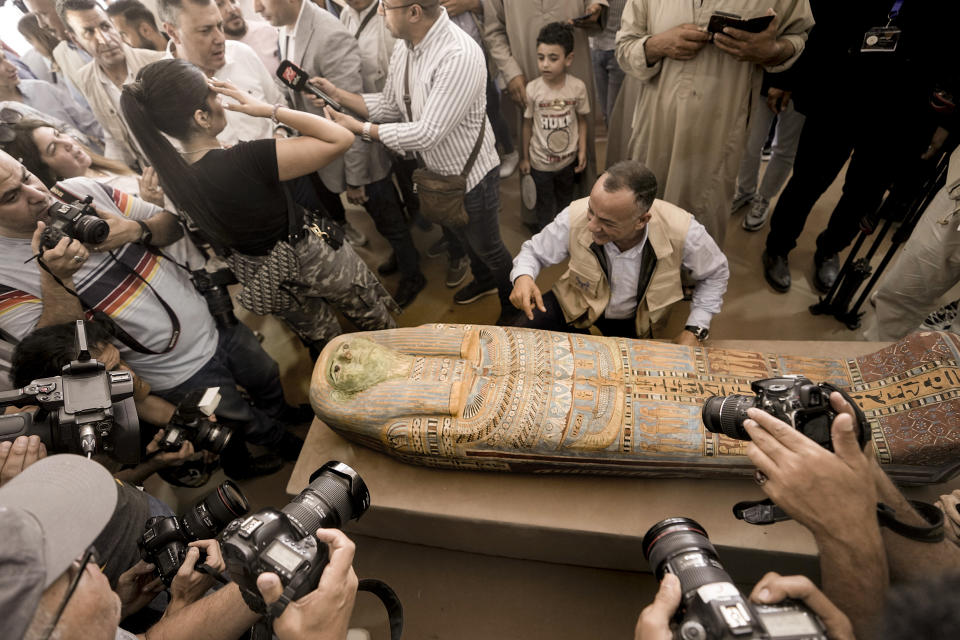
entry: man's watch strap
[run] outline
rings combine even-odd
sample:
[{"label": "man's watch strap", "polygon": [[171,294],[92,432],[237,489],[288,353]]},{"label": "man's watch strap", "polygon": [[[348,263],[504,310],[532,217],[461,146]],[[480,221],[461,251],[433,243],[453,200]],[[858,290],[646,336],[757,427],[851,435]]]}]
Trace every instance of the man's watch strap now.
[{"label": "man's watch strap", "polygon": [[152,237],[152,231],[144,220],[135,220],[140,225],[141,229],[141,233],[138,242],[139,244],[146,245],[150,244]]},{"label": "man's watch strap", "polygon": [[944,514],[934,505],[919,501],[910,501],[910,504],[928,524],[927,526],[909,525],[897,519],[895,509],[881,502],[877,502],[877,515],[879,524],[902,536],[917,541],[935,543],[944,540]]},{"label": "man's watch strap", "polygon": [[370,133],[372,126],[371,122],[368,121],[363,123],[361,134],[361,139],[367,142],[372,142],[372,138]]},{"label": "man's watch strap", "polygon": [[686,325],[683,329],[691,333],[701,342],[707,339],[709,335],[709,329],[707,328],[694,325]]}]

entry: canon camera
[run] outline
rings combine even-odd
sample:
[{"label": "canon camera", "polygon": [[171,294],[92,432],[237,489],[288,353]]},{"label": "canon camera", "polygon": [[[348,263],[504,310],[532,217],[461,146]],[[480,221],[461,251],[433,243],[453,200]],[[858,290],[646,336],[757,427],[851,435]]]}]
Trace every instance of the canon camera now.
[{"label": "canon camera", "polygon": [[750,602],[737,588],[719,561],[716,551],[702,526],[692,519],[677,517],[663,520],[648,530],[642,542],[644,555],[659,581],[668,572],[677,576],[681,585],[682,600],[675,617],[677,625],[675,637],[684,640],[740,640],[759,639],[782,640],[827,640],[825,627],[817,616],[801,602],[788,600],[775,604],[759,604]]}]

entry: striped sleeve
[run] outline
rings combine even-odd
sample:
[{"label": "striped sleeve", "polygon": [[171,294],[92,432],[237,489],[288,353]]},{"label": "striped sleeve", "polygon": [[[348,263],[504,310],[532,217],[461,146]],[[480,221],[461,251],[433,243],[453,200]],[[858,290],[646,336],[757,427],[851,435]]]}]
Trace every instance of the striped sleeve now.
[{"label": "striped sleeve", "polygon": [[[404,151],[432,149],[462,122],[484,88],[486,68],[464,52],[454,55],[447,55],[438,65],[434,74],[434,81],[418,119],[414,122],[389,123],[379,126],[379,135],[382,142],[391,149]],[[435,53],[444,53],[442,49]]]},{"label": "striped sleeve", "polygon": [[38,297],[18,289],[0,284],[0,326],[6,332],[20,340],[33,330],[42,312],[42,303]]}]

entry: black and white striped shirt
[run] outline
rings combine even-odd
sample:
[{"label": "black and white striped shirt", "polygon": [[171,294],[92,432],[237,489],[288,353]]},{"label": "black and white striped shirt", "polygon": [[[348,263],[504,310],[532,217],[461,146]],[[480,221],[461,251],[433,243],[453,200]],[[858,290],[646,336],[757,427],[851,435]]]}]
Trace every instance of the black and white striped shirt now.
[{"label": "black and white striped shirt", "polygon": [[[380,123],[379,136],[384,145],[397,152],[419,152],[430,170],[446,175],[459,175],[465,166],[481,126],[486,128],[479,155],[467,178],[467,190],[472,189],[488,172],[499,164],[493,132],[486,116],[486,64],[482,50],[471,37],[449,20],[444,8],[441,14],[422,41],[414,46],[403,40],[397,40],[392,53],[386,83],[381,93],[363,94],[371,122]],[[408,56],[412,56],[409,76],[413,121],[408,123],[404,103],[404,76]]]}]

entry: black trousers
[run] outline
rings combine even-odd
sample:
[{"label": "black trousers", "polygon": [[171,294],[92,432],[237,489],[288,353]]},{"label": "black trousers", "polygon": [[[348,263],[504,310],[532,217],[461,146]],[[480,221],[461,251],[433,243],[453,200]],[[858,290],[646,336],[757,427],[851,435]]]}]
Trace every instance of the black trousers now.
[{"label": "black trousers", "polygon": [[[529,320],[521,311],[513,318],[512,325],[516,327],[585,334],[589,333],[588,329],[579,328],[566,322],[562,309],[555,295],[552,290],[542,295],[545,311],[544,313],[534,308],[534,320]],[[617,337],[637,338],[635,318],[611,319],[601,316],[594,325],[604,336]]]},{"label": "black trousers", "polygon": [[860,219],[876,210],[891,183],[913,165],[929,143],[934,127],[921,119],[904,117],[888,112],[885,117],[879,114],[868,114],[863,111],[846,112],[839,108],[832,112],[820,111],[808,114],[801,134],[792,176],[780,197],[771,217],[771,228],[766,240],[767,253],[784,257],[794,248],[814,205],[836,178],[850,156],[840,199],[834,209],[827,226],[817,237],[817,252],[824,256],[838,253],[850,244],[858,234]]}]

